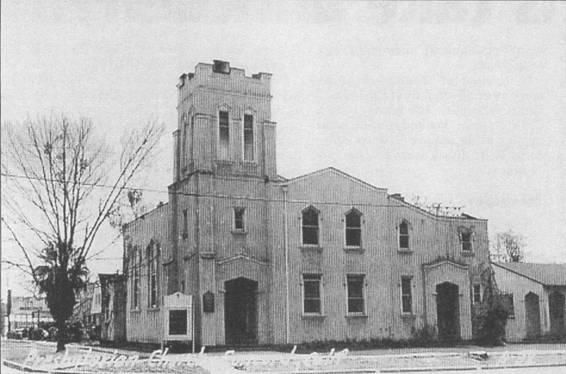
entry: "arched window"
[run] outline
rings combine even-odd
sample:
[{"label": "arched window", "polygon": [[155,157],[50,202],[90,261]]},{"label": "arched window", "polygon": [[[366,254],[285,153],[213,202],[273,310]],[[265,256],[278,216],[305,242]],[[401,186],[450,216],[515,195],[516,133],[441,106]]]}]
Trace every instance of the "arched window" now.
[{"label": "arched window", "polygon": [[361,247],[361,213],[355,209],[353,209],[347,213],[345,219],[346,223],[345,228],[345,239],[347,247]]},{"label": "arched window", "polygon": [[302,243],[306,245],[319,245],[319,213],[317,209],[311,206],[302,211]]},{"label": "arched window", "polygon": [[399,236],[399,248],[403,250],[408,250],[409,248],[409,226],[407,222],[403,220],[399,226],[398,234]]}]

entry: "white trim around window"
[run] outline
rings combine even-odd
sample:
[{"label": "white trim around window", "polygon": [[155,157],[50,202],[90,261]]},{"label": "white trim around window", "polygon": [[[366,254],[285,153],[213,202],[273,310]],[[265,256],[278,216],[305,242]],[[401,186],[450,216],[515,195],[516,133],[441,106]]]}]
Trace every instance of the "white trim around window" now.
[{"label": "white trim around window", "polygon": [[[366,274],[362,273],[346,273],[345,276],[345,291],[346,313],[346,317],[363,317],[367,316],[367,302],[368,304],[367,295],[367,279]],[[362,297],[361,295],[362,302],[362,306],[361,311],[350,311],[350,299],[353,302],[360,297],[350,297],[349,290],[349,279],[356,279],[356,277],[358,282],[360,278],[362,285],[361,284]]]},{"label": "white trim around window", "polygon": [[[302,315],[306,317],[313,316],[324,316],[324,298],[323,275],[320,273],[313,272],[315,273],[303,273],[301,276],[301,281],[300,285],[301,291],[301,307]],[[306,295],[305,290],[306,282],[315,282],[318,281],[319,303],[319,312],[305,311]]]}]

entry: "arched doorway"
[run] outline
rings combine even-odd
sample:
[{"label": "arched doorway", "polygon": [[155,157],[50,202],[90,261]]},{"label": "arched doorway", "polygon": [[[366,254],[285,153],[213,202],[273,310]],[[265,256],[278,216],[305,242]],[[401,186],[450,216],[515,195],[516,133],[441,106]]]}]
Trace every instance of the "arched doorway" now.
[{"label": "arched doorway", "polygon": [[225,340],[227,345],[250,345],[257,344],[257,300],[258,282],[245,278],[238,278],[225,282],[225,299],[224,303],[225,321]]},{"label": "arched doorway", "polygon": [[549,303],[550,325],[552,334],[562,335],[566,335],[565,322],[565,296],[561,292],[555,291],[549,295]]},{"label": "arched doorway", "polygon": [[447,282],[436,285],[437,326],[438,328],[438,336],[440,340],[447,341],[457,340],[460,339],[459,304],[459,287],[453,283]]},{"label": "arched doorway", "polygon": [[525,297],[526,328],[526,337],[530,339],[540,336],[540,313],[539,296],[533,292],[529,292]]}]

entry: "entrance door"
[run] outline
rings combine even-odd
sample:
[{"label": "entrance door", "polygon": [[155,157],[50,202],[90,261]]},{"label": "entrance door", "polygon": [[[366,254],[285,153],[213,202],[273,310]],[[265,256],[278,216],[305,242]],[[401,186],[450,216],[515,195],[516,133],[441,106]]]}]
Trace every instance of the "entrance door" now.
[{"label": "entrance door", "polygon": [[549,295],[549,303],[550,321],[551,333],[558,335],[566,335],[565,316],[565,296],[561,292],[555,291]]},{"label": "entrance door", "polygon": [[540,314],[539,297],[536,293],[529,292],[525,297],[526,324],[526,338],[537,338],[540,334]]},{"label": "entrance door", "polygon": [[437,316],[438,336],[441,341],[451,341],[460,339],[459,310],[459,289],[457,285],[447,282],[436,285]]},{"label": "entrance door", "polygon": [[245,278],[238,278],[233,280],[227,281],[225,283],[225,337],[227,345],[253,345],[257,344],[257,300],[258,282]]}]

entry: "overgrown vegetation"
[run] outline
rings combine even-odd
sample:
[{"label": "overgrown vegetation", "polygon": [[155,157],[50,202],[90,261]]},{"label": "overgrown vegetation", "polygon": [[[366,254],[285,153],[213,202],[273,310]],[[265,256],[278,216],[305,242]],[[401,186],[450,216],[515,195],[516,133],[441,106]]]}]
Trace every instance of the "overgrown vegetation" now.
[{"label": "overgrown vegetation", "polygon": [[475,322],[477,325],[476,337],[476,342],[481,345],[490,346],[497,346],[504,345],[505,339],[505,329],[509,313],[505,300],[504,294],[500,292],[497,286],[493,270],[490,265],[484,269],[482,276],[482,282],[484,286],[484,291],[482,305],[478,309],[475,318]]}]

